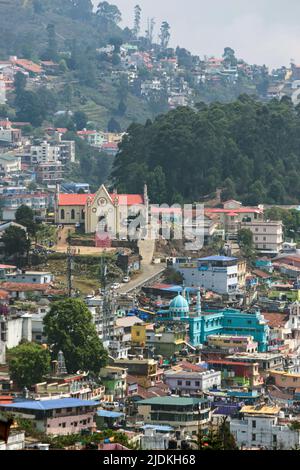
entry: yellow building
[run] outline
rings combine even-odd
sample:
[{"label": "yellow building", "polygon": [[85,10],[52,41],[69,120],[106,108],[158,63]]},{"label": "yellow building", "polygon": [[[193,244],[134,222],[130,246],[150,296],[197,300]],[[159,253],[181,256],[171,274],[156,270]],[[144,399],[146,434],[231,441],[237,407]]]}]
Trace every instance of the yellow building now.
[{"label": "yellow building", "polygon": [[136,324],[138,325],[133,325],[131,328],[131,340],[133,344],[138,346],[141,347],[145,347],[146,343],[146,325],[144,324]]}]

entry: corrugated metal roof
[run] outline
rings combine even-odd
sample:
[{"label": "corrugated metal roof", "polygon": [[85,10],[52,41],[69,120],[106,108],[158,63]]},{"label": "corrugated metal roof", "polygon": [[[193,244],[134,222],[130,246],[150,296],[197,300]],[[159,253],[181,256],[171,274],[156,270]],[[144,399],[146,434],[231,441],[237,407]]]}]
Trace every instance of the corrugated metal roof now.
[{"label": "corrugated metal roof", "polygon": [[207,401],[207,400],[195,398],[179,397],[165,396],[167,397],[155,397],[144,400],[139,401],[138,404],[143,405],[151,404],[175,406],[185,406],[196,405],[203,402]]},{"label": "corrugated metal roof", "polygon": [[7,405],[3,405],[0,407],[8,408],[12,408],[34,410],[44,410],[44,411],[48,410],[57,409],[78,407],[87,406],[95,406],[100,404],[99,402],[91,400],[83,400],[72,398],[61,398],[63,399],[43,400],[40,401],[34,400],[25,401],[21,402],[17,402]]},{"label": "corrugated metal roof", "polygon": [[124,416],[125,416],[124,413],[117,412],[106,410],[99,410],[98,412],[97,410],[97,415],[100,417],[114,418],[118,418]]}]

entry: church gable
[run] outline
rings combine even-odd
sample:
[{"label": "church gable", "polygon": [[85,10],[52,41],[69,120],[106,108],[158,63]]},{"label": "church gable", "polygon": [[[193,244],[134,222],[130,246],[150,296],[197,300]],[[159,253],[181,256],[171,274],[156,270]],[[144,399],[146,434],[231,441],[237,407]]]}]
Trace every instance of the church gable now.
[{"label": "church gable", "polygon": [[93,208],[99,208],[113,205],[113,202],[111,197],[104,185],[101,185],[101,186],[98,190],[94,196],[91,206]]}]

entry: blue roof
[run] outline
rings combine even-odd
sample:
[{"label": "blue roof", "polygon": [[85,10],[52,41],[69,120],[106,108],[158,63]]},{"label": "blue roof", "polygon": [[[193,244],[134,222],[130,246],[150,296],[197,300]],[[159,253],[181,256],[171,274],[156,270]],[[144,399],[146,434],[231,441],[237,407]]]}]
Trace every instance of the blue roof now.
[{"label": "blue roof", "polygon": [[44,411],[49,410],[63,408],[67,408],[87,406],[93,406],[101,404],[97,401],[89,400],[83,400],[72,398],[60,398],[62,399],[44,400],[28,400],[20,402],[16,402],[11,404],[5,405],[0,405],[1,408],[9,408],[9,409],[13,408],[33,410],[40,410]]},{"label": "blue roof", "polygon": [[165,288],[161,288],[160,290],[168,292],[182,292],[184,288],[185,290],[187,292],[192,293],[197,292],[198,289],[189,287],[182,288],[184,287],[175,285]]},{"label": "blue roof", "polygon": [[166,425],[150,425],[148,424],[141,427],[143,428],[140,428],[144,430],[149,429],[153,429],[160,432],[168,432],[173,431],[173,427]]},{"label": "blue roof", "polygon": [[235,261],[239,258],[234,257],[218,256],[211,256],[209,257],[203,258],[199,258],[198,261],[219,261],[223,262],[228,261]]},{"label": "blue roof", "polygon": [[124,413],[117,412],[106,410],[100,410],[96,412],[99,417],[116,418],[123,417],[124,415]]}]

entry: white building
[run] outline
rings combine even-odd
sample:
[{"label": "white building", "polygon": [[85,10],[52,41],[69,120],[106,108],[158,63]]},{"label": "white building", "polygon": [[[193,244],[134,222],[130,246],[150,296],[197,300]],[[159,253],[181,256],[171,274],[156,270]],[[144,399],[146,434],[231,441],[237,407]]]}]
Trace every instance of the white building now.
[{"label": "white building", "polygon": [[230,423],[230,431],[234,436],[238,446],[249,449],[254,448],[262,448],[270,450],[276,449],[281,450],[290,450],[300,445],[300,430],[291,430],[290,426],[292,422],[288,419],[284,419],[284,413],[280,411],[280,407],[276,406],[259,405],[257,406],[245,406],[241,411],[243,418],[240,420],[232,420]]},{"label": "white building", "polygon": [[5,441],[0,440],[0,451],[3,450],[23,450],[25,447],[25,432],[21,431],[11,431],[9,435],[7,443],[3,442]]},{"label": "white building", "polygon": [[224,256],[211,256],[211,257],[196,259],[195,260],[189,259],[177,259],[175,263],[174,268],[183,275],[186,286],[198,288],[198,287],[213,291],[220,294],[235,294],[238,288],[238,259]]},{"label": "white building", "polygon": [[35,284],[49,284],[53,281],[53,277],[52,273],[48,272],[30,271],[22,271],[15,273],[11,274],[7,274],[6,279],[10,282],[18,283]]},{"label": "white building", "polygon": [[282,250],[283,242],[283,225],[282,221],[258,221],[246,222],[242,222],[241,228],[248,229],[252,232],[253,236],[253,241],[256,249],[262,252],[276,253],[277,254]]},{"label": "white building", "polygon": [[[164,428],[169,428],[166,426],[156,426],[146,425],[144,428],[144,434],[141,438],[141,450],[167,450],[169,445],[170,436],[169,433],[162,433],[157,430]],[[171,432],[172,430],[171,426],[170,428]]]},{"label": "white building", "polygon": [[19,172],[21,171],[21,157],[16,155],[10,154],[0,154],[0,173],[2,173],[6,175]]},{"label": "white building", "polygon": [[6,360],[6,351],[5,342],[0,339],[0,364],[5,364]]},{"label": "white building", "polygon": [[5,347],[9,349],[18,346],[23,339],[24,339],[30,342],[32,341],[32,330],[31,315],[25,314],[21,316],[7,315],[0,315],[0,340],[4,343]]},{"label": "white building", "polygon": [[39,145],[35,146],[31,146],[31,163],[33,164],[48,163],[57,163],[59,159],[60,155],[60,147],[57,145],[52,145],[48,142],[44,142]]},{"label": "white building", "polygon": [[165,383],[169,386],[170,390],[174,393],[179,391],[185,394],[195,394],[203,392],[208,390],[214,387],[217,388],[221,386],[221,372],[212,370],[206,371],[193,372],[189,371],[181,370],[170,370],[164,373]]}]

